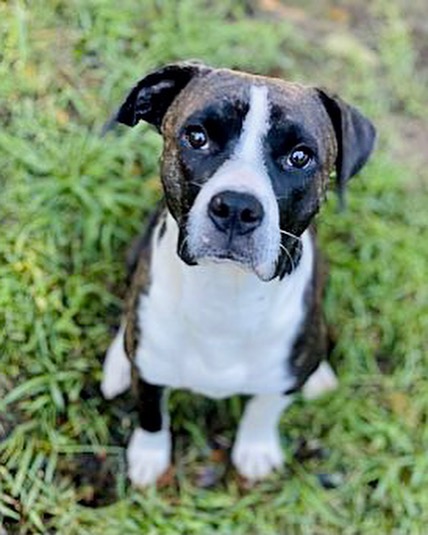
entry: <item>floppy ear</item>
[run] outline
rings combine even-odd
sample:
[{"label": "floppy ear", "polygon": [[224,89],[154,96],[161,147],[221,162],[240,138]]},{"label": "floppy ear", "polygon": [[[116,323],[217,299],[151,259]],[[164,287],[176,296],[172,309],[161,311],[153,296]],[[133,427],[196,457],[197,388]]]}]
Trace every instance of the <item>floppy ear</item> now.
[{"label": "floppy ear", "polygon": [[347,181],[353,176],[358,173],[365,164],[373,150],[376,136],[376,132],[372,123],[355,108],[349,105],[335,95],[330,95],[322,89],[317,89],[318,93],[331,120],[336,136],[338,150],[336,164],[336,185],[339,198],[340,207],[343,208],[345,203],[344,194]]},{"label": "floppy ear", "polygon": [[133,127],[141,120],[143,120],[153,125],[159,130],[164,116],[167,110],[181,90],[196,76],[200,76],[212,71],[209,67],[197,62],[181,62],[165,66],[149,74],[138,82],[136,86],[132,89],[119,109],[113,120],[120,123]]}]

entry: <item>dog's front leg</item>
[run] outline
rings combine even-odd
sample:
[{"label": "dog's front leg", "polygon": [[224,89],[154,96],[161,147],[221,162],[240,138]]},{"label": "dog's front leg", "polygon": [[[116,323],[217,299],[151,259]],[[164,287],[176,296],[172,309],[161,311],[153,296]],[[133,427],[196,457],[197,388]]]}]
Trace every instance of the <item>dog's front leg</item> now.
[{"label": "dog's front leg", "polygon": [[130,480],[135,486],[144,487],[154,483],[166,471],[170,464],[171,450],[171,438],[169,428],[169,418],[166,407],[165,391],[163,387],[148,383],[140,378],[137,387],[139,420],[140,426],[133,433],[127,449],[128,473]]},{"label": "dog's front leg", "polygon": [[250,480],[256,480],[264,478],[274,470],[280,468],[283,463],[283,457],[278,428],[280,417],[284,409],[290,405],[293,399],[293,395],[281,395],[273,394],[256,396],[249,401],[246,407],[240,423],[232,453],[232,461],[240,474]]}]

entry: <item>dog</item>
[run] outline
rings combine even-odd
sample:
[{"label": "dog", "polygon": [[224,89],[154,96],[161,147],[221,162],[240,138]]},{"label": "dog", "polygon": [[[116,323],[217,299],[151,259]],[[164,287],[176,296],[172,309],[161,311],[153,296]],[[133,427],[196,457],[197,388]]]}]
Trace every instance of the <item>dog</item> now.
[{"label": "dog", "polygon": [[161,173],[165,204],[154,215],[131,260],[131,279],[122,325],[105,358],[101,391],[108,400],[125,391],[131,385],[131,371],[136,371],[140,427],[134,430],[127,449],[128,473],[132,484],[142,487],[155,483],[170,465],[171,443],[166,397],[167,389],[187,389],[216,399],[241,394],[251,396],[241,418],[232,452],[232,460],[238,472],[250,481],[260,480],[282,466],[283,456],[277,427],[281,414],[300,390],[308,399],[335,386],[337,379],[327,361],[327,335],[321,307],[322,278],[312,222],[323,203],[332,174],[342,200],[347,181],[361,169],[374,149],[375,129],[371,122],[352,106],[323,89],[192,62],[182,62],[165,66],[151,73],[137,83],[119,109],[113,121],[132,127],[142,120],[154,126],[164,138]]}]

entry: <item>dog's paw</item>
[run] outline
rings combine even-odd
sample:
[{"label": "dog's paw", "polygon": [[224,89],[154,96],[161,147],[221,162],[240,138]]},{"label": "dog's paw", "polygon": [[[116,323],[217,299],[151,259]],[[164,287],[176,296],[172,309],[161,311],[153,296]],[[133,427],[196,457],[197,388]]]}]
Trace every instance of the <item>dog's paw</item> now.
[{"label": "dog's paw", "polygon": [[101,391],[105,399],[111,399],[119,395],[129,388],[131,383],[131,364],[125,353],[124,346],[124,330],[122,326],[107,352],[103,366],[103,377],[101,385]]},{"label": "dog's paw", "polygon": [[155,483],[166,471],[170,465],[171,449],[171,439],[169,431],[163,430],[154,433],[148,432],[138,427],[134,432],[131,438],[127,449],[128,475],[133,485],[137,487],[145,487]]},{"label": "dog's paw", "polygon": [[274,470],[281,468],[283,464],[284,457],[278,435],[273,433],[271,437],[260,437],[260,440],[255,437],[246,440],[245,437],[239,437],[235,443],[232,453],[232,461],[239,473],[247,479],[253,481],[259,480],[265,478]]},{"label": "dog's paw", "polygon": [[311,375],[302,388],[302,392],[305,399],[310,400],[314,399],[324,394],[337,388],[338,382],[336,375],[328,362],[322,361],[316,371]]}]

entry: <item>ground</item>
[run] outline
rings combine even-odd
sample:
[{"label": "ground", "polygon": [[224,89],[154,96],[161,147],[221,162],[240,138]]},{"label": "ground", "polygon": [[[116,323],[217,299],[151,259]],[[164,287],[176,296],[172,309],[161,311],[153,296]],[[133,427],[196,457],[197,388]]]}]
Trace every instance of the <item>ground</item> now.
[{"label": "ground", "polygon": [[[57,533],[62,535],[206,533],[233,534],[425,534],[428,523],[428,463],[427,284],[427,144],[428,30],[425,0],[322,1],[281,2],[277,0],[206,2],[201,0],[147,1],[21,1],[0,3],[0,185],[0,353],[0,533]],[[175,467],[158,488],[140,492],[128,487],[123,452],[136,417],[130,395],[113,402],[104,402],[99,391],[102,357],[118,325],[125,282],[124,253],[160,194],[157,165],[161,140],[145,126],[100,137],[101,126],[131,85],[148,70],[167,61],[196,57],[214,65],[235,67],[328,87],[361,108],[376,124],[380,135],[374,159],[348,187],[346,212],[338,213],[334,191],[318,224],[320,240],[331,267],[324,308],[336,342],[331,358],[340,380],[339,390],[311,403],[300,400],[283,416],[281,427],[287,464],[284,471],[251,488],[237,477],[228,461],[233,434],[242,406],[240,398],[218,403],[179,392],[170,399],[175,430]]]}]

